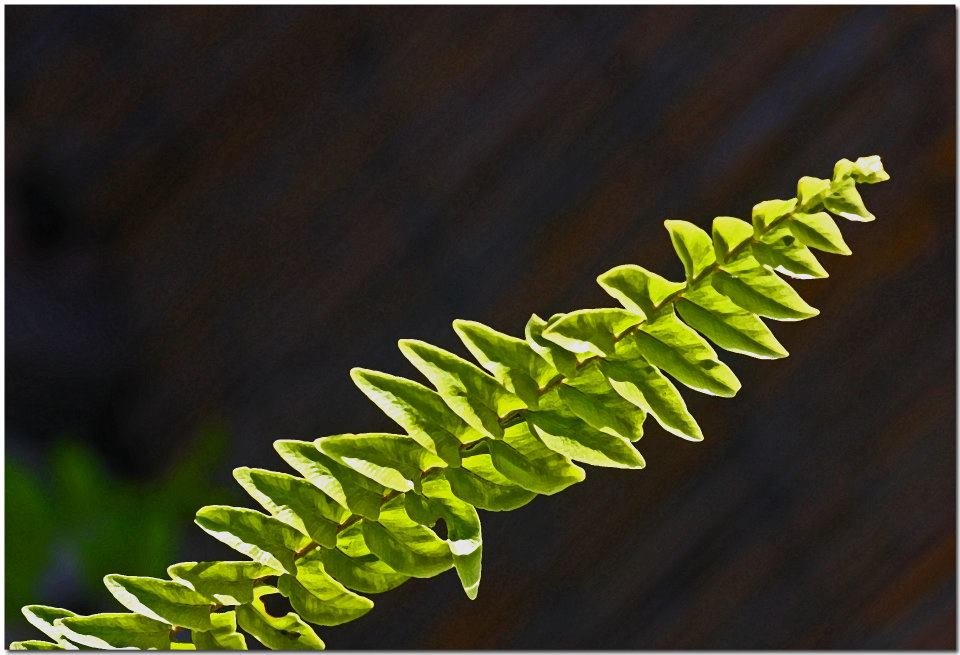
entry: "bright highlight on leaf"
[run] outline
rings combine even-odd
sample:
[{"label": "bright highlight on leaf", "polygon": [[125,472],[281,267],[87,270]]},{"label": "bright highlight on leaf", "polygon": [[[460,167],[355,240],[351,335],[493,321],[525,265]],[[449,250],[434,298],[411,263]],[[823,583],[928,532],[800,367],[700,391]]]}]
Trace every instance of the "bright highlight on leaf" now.
[{"label": "bright highlight on leaf", "polygon": [[[467,598],[476,599],[481,581],[483,542],[479,510],[507,511],[523,507],[539,495],[552,495],[586,479],[583,465],[641,470],[646,464],[638,448],[648,414],[664,431],[694,443],[705,437],[678,387],[726,398],[737,394],[741,384],[713,347],[761,359],[784,358],[788,353],[761,318],[795,322],[818,314],[785,279],[822,279],[828,273],[813,251],[844,255],[851,253],[833,216],[856,222],[873,221],[856,186],[889,180],[878,156],[838,161],[831,179],[801,178],[796,197],[754,204],[749,221],[724,216],[714,219],[710,233],[685,220],[663,222],[684,271],[684,281],[672,281],[635,264],[619,265],[596,278],[600,286],[623,307],[575,310],[543,319],[533,314],[518,338],[473,321],[455,320],[452,328],[479,366],[460,356],[418,340],[400,340],[400,351],[434,388],[402,377],[361,368],[350,370],[352,380],[404,433],[346,434],[273,443],[278,454],[298,475],[245,467],[234,470],[236,480],[266,512],[215,504],[198,510],[196,524],[247,558],[236,561],[183,562],[168,567],[169,579],[106,575],[105,586],[128,612],[78,616],[67,610],[34,604],[22,609],[27,620],[49,639],[12,642],[11,650],[142,649],[179,650],[242,650],[253,640],[273,650],[321,650],[325,644],[312,626],[335,626],[365,616],[374,606],[364,594],[382,594],[413,578],[429,578],[454,568]],[[288,603],[294,612],[276,611],[274,599]]]}]

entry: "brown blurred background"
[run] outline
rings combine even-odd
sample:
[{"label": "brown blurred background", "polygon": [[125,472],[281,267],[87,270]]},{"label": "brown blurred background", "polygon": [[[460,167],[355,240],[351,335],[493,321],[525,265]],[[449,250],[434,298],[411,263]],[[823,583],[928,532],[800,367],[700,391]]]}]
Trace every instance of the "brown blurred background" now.
[{"label": "brown blurred background", "polygon": [[[823,257],[831,278],[797,285],[823,315],[809,322],[773,325],[792,357],[771,363],[726,355],[744,384],[733,401],[686,394],[708,437],[702,445],[683,442],[651,426],[640,445],[649,465],[643,472],[590,469],[586,482],[509,514],[484,514],[485,574],[477,602],[466,601],[452,573],[379,596],[369,617],[320,633],[335,648],[956,648],[955,181],[955,8],[750,7],[746,8],[6,7],[6,452],[35,488],[51,483],[52,452],[67,442],[88,450],[100,473],[73,474],[81,488],[93,477],[131,506],[114,532],[88,532],[91,523],[113,513],[101,490],[67,508],[86,544],[56,530],[62,517],[42,521],[7,496],[7,578],[31,558],[44,575],[7,592],[7,640],[29,632],[14,610],[24,602],[43,602],[89,612],[117,607],[78,580],[77,552],[89,553],[86,576],[96,579],[120,566],[109,543],[139,548],[172,529],[144,526],[147,512],[175,496],[161,481],[203,481],[205,497],[169,510],[183,534],[161,554],[183,559],[233,556],[190,524],[195,505],[239,499],[227,482],[234,465],[284,466],[270,448],[274,439],[394,428],[351,384],[346,371],[360,365],[416,377],[394,346],[398,337],[417,337],[462,352],[449,323],[460,316],[517,334],[529,316],[611,303],[593,280],[610,266],[633,261],[676,278],[681,271],[661,222],[679,216],[706,226],[713,215],[746,215],[757,200],[791,196],[800,175],[828,176],[837,158],[881,154],[893,179],[863,192],[878,221],[843,226],[854,257]],[[190,474],[181,470],[209,425],[227,435],[228,447]],[[148,560],[130,574],[160,574],[168,560]]]}]

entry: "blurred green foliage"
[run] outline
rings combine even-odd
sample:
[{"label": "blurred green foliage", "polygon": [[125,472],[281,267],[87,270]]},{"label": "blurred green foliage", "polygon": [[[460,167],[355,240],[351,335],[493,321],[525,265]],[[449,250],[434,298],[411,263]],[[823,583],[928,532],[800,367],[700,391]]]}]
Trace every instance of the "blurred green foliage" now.
[{"label": "blurred green foliage", "polygon": [[52,447],[46,470],[40,471],[8,456],[5,465],[5,509],[6,513],[5,598],[7,620],[20,618],[19,607],[52,592],[62,594],[64,584],[93,604],[106,604],[110,598],[101,581],[104,575],[115,570],[136,571],[145,575],[162,575],[168,563],[176,558],[180,540],[198,506],[215,496],[235,496],[232,487],[211,483],[211,476],[227,447],[227,435],[222,429],[210,428],[202,429],[188,450],[157,479],[140,482],[115,476],[90,446],[76,439],[63,439]]}]

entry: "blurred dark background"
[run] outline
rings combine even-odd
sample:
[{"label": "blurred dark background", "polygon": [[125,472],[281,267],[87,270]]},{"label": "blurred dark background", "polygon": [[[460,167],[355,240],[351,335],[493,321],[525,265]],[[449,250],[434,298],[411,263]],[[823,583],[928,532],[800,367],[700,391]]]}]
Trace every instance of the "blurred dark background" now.
[{"label": "blurred dark background", "polygon": [[955,8],[748,8],[6,7],[6,639],[30,633],[16,609],[25,602],[43,602],[88,612],[116,608],[95,583],[104,573],[159,574],[171,560],[233,556],[190,523],[200,504],[238,501],[228,471],[237,464],[285,468],[270,447],[274,439],[394,428],[351,384],[346,371],[360,365],[416,377],[394,346],[398,337],[417,337],[463,352],[449,326],[459,316],[517,334],[529,316],[611,303],[593,280],[610,266],[633,261],[677,278],[681,272],[661,220],[684,217],[706,226],[713,215],[747,215],[757,200],[791,196],[800,175],[828,176],[838,158],[880,153],[894,179],[863,192],[877,222],[843,225],[854,257],[823,257],[831,278],[797,285],[823,316],[801,323],[773,325],[792,357],[771,363],[727,355],[744,385],[733,401],[686,394],[708,437],[696,446],[651,427],[640,444],[649,465],[643,472],[589,469],[587,482],[508,514],[484,514],[485,574],[478,601],[466,601],[452,573],[376,597],[377,608],[361,621],[320,632],[336,648],[954,648],[956,644],[955,183]]}]

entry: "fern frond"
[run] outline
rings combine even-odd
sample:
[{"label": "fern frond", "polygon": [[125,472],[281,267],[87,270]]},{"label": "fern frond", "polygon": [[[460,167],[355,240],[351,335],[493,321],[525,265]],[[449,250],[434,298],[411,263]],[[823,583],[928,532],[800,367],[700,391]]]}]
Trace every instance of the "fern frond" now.
[{"label": "fern frond", "polygon": [[[686,279],[674,282],[634,264],[619,266],[598,276],[598,284],[622,307],[575,310],[544,320],[533,314],[520,339],[472,321],[455,320],[453,329],[479,365],[422,341],[400,340],[401,352],[435,388],[389,374],[357,368],[350,375],[362,392],[399,425],[404,434],[345,434],[308,441],[282,440],[274,444],[279,455],[298,475],[248,468],[235,469],[236,481],[267,511],[213,505],[198,510],[196,524],[249,559],[235,562],[185,562],[168,568],[169,579],[107,575],[105,586],[130,613],[80,617],[65,609],[34,605],[23,608],[26,618],[52,641],[15,641],[11,649],[41,650],[82,648],[246,649],[246,634],[272,649],[313,649],[325,646],[311,625],[330,626],[360,618],[374,606],[365,595],[389,591],[412,577],[432,577],[454,568],[469,599],[476,598],[481,576],[482,536],[478,510],[506,511],[525,505],[538,495],[552,495],[586,478],[582,465],[643,469],[644,459],[636,447],[648,414],[667,432],[694,442],[704,438],[677,385],[724,398],[737,394],[741,384],[713,347],[762,359],[777,359],[788,354],[761,318],[798,321],[818,314],[782,276],[804,279],[828,276],[812,251],[851,254],[832,215],[855,221],[874,221],[855,186],[889,179],[878,156],[838,161],[832,179],[801,178],[795,198],[757,203],[748,222],[734,217],[716,217],[710,234],[685,220],[664,222]],[[278,618],[268,612],[263,599],[275,593],[286,597],[295,611]]]}]

